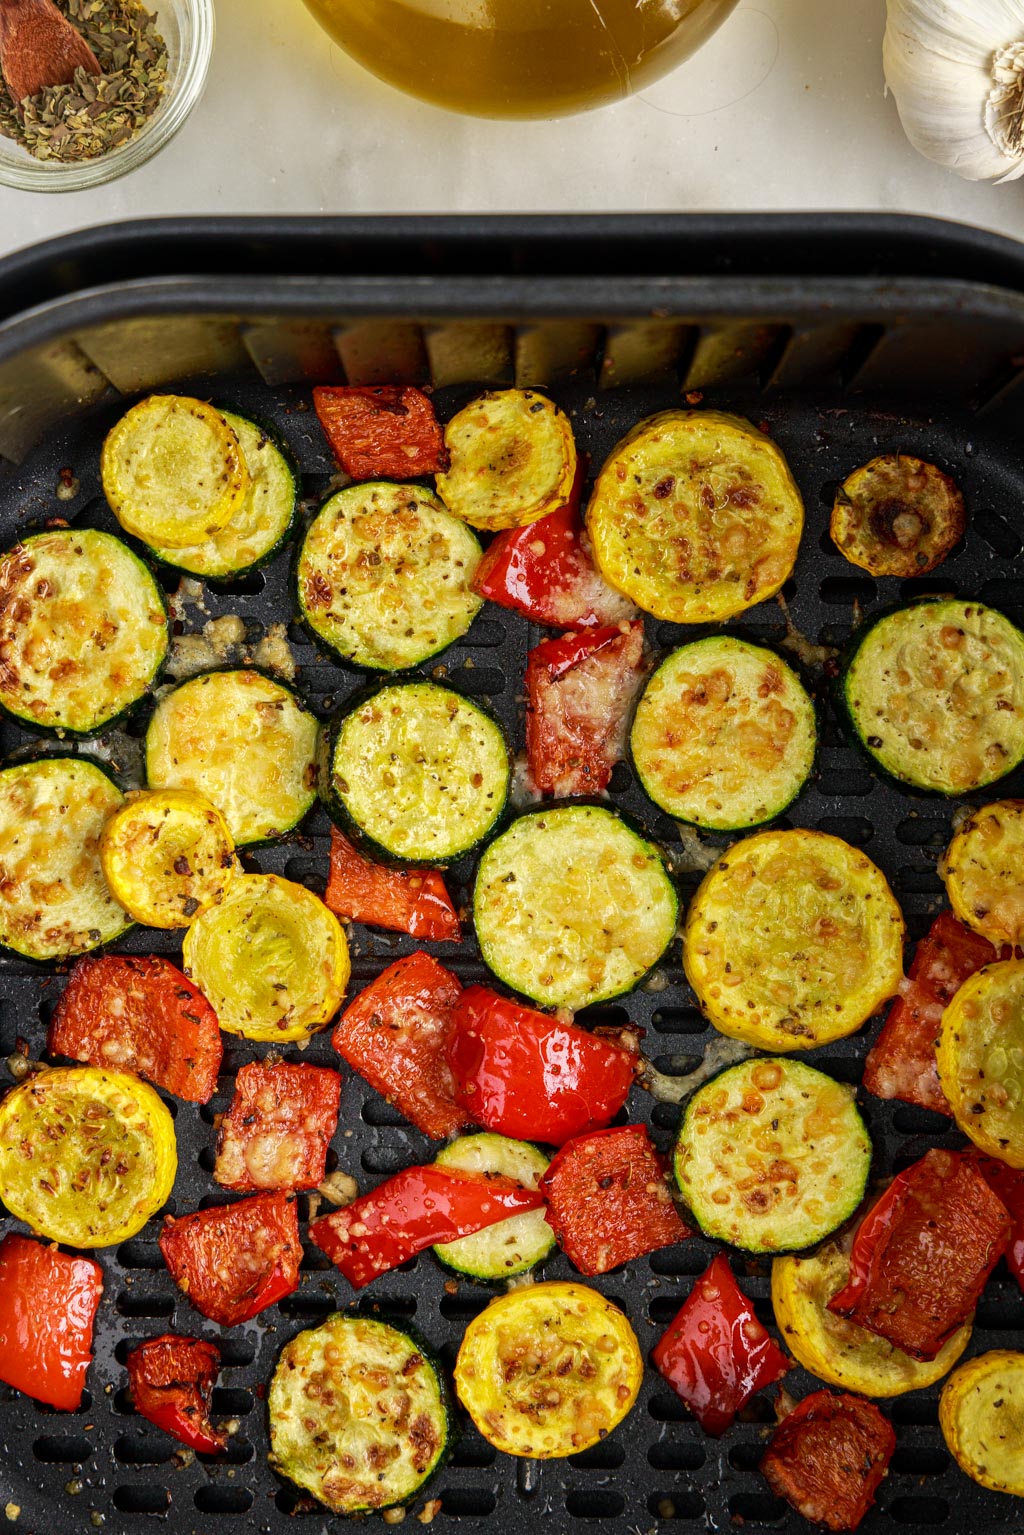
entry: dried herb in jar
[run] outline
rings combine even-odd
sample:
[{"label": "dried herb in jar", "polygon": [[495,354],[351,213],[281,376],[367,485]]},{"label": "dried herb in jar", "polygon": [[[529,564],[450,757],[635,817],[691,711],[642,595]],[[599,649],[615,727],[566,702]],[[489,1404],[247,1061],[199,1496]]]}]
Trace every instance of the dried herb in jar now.
[{"label": "dried herb in jar", "polygon": [[21,144],[36,159],[69,163],[97,158],[127,143],[154,113],[162,98],[167,83],[168,55],[166,44],[157,30],[156,18],[137,0],[55,0],[58,7],[91,47],[102,70],[98,75],[79,68],[70,84],[49,87],[17,104],[0,78],[0,134]]}]

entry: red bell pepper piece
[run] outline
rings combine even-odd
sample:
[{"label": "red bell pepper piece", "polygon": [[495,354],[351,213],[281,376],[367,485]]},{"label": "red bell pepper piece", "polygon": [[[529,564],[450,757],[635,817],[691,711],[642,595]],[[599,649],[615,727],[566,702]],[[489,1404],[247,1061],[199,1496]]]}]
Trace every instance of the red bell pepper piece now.
[{"label": "red bell pepper piece", "polygon": [[614,766],[624,753],[626,728],[632,704],[643,679],[643,622],[636,620],[620,627],[603,627],[544,641],[528,653],[526,672],[526,751],[530,774],[538,789],[561,797],[602,792],[607,787]]},{"label": "red bell pepper piece", "polygon": [[1024,1292],[1024,1171],[1012,1168],[975,1150],[967,1154],[1008,1212],[1012,1223],[1010,1241],[1005,1254],[1008,1267]]},{"label": "red bell pepper piece", "polygon": [[558,1018],[524,1006],[481,986],[471,986],[463,992],[455,1010],[448,1055],[456,1086],[456,1097],[476,1124],[507,1136],[559,1145],[590,1130],[605,1127],[625,1103],[636,1073],[637,1051],[609,1042]]},{"label": "red bell pepper piece", "polygon": [[37,1400],[70,1412],[79,1407],[91,1357],[94,1320],[103,1291],[103,1274],[98,1262],[79,1255],[72,1256],[18,1234],[7,1234],[0,1243],[0,1380]]},{"label": "red bell pepper piece", "polygon": [[429,398],[413,386],[353,386],[349,387],[323,386],[313,389],[314,408],[336,459],[347,474],[358,481],[379,478],[403,480],[435,473],[448,467],[448,457],[441,429]]},{"label": "red bell pepper piece", "polygon": [[419,939],[461,941],[462,935],[459,919],[447,891],[443,877],[437,870],[401,870],[384,867],[365,858],[337,828],[332,828],[329,878],[324,898],[326,904],[337,916],[369,925],[406,933]]},{"label": "red bell pepper piece", "polygon": [[455,1135],[474,1121],[456,1101],[454,1080],[447,1058],[447,1047],[454,1024],[454,1009],[463,989],[454,975],[427,953],[418,952],[397,961],[352,1000],[332,1034],[333,1048],[414,1125],[435,1140]]},{"label": "red bell pepper piece", "polygon": [[309,1235],[357,1289],[431,1246],[456,1240],[517,1214],[544,1206],[544,1196],[505,1177],[472,1173],[430,1165],[406,1169],[351,1204],[310,1224]]},{"label": "red bell pepper piece", "polygon": [[74,966],[50,1024],[48,1052],[104,1068],[135,1072],[182,1099],[205,1104],[215,1092],[223,1051],[217,1016],[203,994],[172,963],[158,956],[107,955],[80,959]]},{"label": "red bell pepper piece", "polygon": [[741,1291],[724,1256],[719,1253],[706,1270],[652,1352],[652,1362],[698,1420],[705,1432],[717,1438],[731,1426],[736,1414],[752,1395],[780,1378],[792,1365],[758,1320],[748,1299]]},{"label": "red bell pepper piece", "polygon": [[145,1342],[129,1353],[126,1360],[131,1396],[136,1410],[150,1422],[199,1454],[217,1454],[226,1447],[228,1436],[224,1431],[214,1429],[209,1418],[211,1392],[220,1367],[221,1353],[211,1342],[166,1334]]},{"label": "red bell pepper piece", "polygon": [[861,1398],[819,1390],[804,1398],[780,1423],[759,1466],[775,1495],[785,1498],[806,1520],[827,1526],[831,1531],[851,1531],[857,1528],[873,1503],[897,1444],[890,1422],[875,1405]]},{"label": "red bell pepper piece", "polygon": [[529,525],[499,532],[487,548],[472,583],[476,593],[541,625],[563,629],[615,624],[632,617],[637,612],[633,604],[604,581],[595,566],[587,543],[580,508],[585,469],[581,459],[568,502],[562,507]]},{"label": "red bell pepper piece", "polygon": [[682,1221],[673,1202],[662,1159],[657,1155],[646,1126],[632,1125],[598,1131],[569,1141],[556,1153],[540,1183],[549,1203],[547,1219],[572,1263],[584,1275],[601,1275],[649,1252],[683,1241],[693,1233]]},{"label": "red bell pepper piece", "polygon": [[918,1359],[931,1360],[972,1311],[995,1264],[1010,1242],[1011,1222],[1008,1213],[967,1154],[934,1149],[897,1177],[861,1222],[853,1241],[847,1285],[827,1303],[834,1314],[847,1317]]},{"label": "red bell pepper piece", "polygon": [[212,1207],[178,1218],[167,1216],[159,1241],[164,1260],[174,1280],[198,1311],[226,1328],[248,1320],[298,1288],[301,1251],[295,1202],[281,1191],[251,1197],[229,1206]]},{"label": "red bell pepper piece", "polygon": [[214,1178],[223,1187],[244,1192],[274,1189],[294,1190],[313,1188],[324,1180],[327,1150],[337,1124],[342,1079],[336,1071],[305,1064],[253,1062],[239,1069],[231,1105],[220,1124]]},{"label": "red bell pepper piece", "polygon": [[951,912],[944,911],[935,919],[927,935],[918,943],[907,977],[865,1062],[862,1084],[879,1098],[897,1099],[950,1116],[951,1110],[939,1082],[934,1045],[944,1009],[966,979],[1001,956],[987,940],[964,926]]}]

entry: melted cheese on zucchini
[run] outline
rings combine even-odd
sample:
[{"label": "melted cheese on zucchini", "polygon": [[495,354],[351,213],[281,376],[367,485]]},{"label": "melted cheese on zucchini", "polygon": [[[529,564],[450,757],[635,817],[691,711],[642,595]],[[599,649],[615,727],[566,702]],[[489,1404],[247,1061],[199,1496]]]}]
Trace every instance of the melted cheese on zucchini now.
[{"label": "melted cheese on zucchini", "polygon": [[495,1301],[468,1325],[454,1370],[458,1395],[482,1435],[499,1450],[513,1455],[542,1459],[574,1455],[605,1438],[632,1409],[643,1377],[643,1359],[635,1336],[624,1314],[606,1298],[583,1284],[550,1282],[517,1289]]},{"label": "melted cheese on zucchini", "polygon": [[445,443],[450,459],[449,469],[435,477],[439,495],[454,515],[475,527],[494,531],[532,523],[568,502],[576,474],[577,456],[571,425],[564,413],[547,397],[533,390],[512,389],[483,394],[462,410],[445,427]]},{"label": "melted cheese on zucchini", "polygon": [[996,945],[1021,943],[1024,938],[1024,800],[1002,800],[977,809],[958,830],[940,867],[952,908],[960,920]]},{"label": "melted cheese on zucchini", "polygon": [[94,734],[141,699],[150,688],[166,657],[169,641],[167,615],[160,590],[150,571],[119,539],[102,532],[61,528],[27,538],[0,557],[0,705],[31,728],[74,734]]},{"label": "melted cheese on zucchini", "polygon": [[1024,1353],[995,1349],[963,1364],[953,1373],[942,1391],[939,1408],[939,1423],[947,1445],[962,1470],[977,1483],[996,1491],[1024,1497]]},{"label": "melted cheese on zucchini", "polygon": [[597,479],[585,517],[597,566],[607,582],[660,619],[681,623],[721,622],[778,592],[794,567],[803,526],[803,505],[797,485],[779,448],[748,421],[720,412],[665,411],[641,421],[613,451]]},{"label": "melted cheese on zucchini", "polygon": [[933,1361],[920,1362],[883,1338],[828,1310],[828,1303],[845,1285],[849,1276],[849,1256],[837,1242],[824,1244],[812,1257],[777,1257],[772,1264],[771,1292],[776,1321],[785,1344],[796,1360],[815,1376],[839,1389],[871,1397],[889,1398],[933,1385],[951,1370],[971,1339],[972,1323],[967,1321],[947,1342]]},{"label": "melted cheese on zucchini", "polygon": [[631,733],[631,753],[645,791],[660,808],[684,821],[714,830],[742,829],[757,825],[782,813],[802,787],[813,767],[816,744],[814,705],[793,670],[771,651],[730,636],[717,636],[686,645],[668,657],[650,679],[638,705]]},{"label": "melted cheese on zucchini", "polygon": [[756,1059],[729,1068],[697,1091],[686,1110],[675,1152],[675,1174],[683,1197],[705,1234],[752,1252],[784,1252],[808,1247],[832,1232],[854,1211],[863,1196],[873,1149],[849,1087],[799,1062],[783,1059]]},{"label": "melted cheese on zucchini", "polygon": [[284,1347],[269,1388],[270,1464],[337,1514],[349,1516],[388,1508],[411,1499],[441,1462],[448,1442],[448,1411],[441,1379],[434,1365],[408,1336],[382,1321],[337,1313],[316,1329],[301,1332]]},{"label": "melted cheese on zucchini", "polygon": [[85,759],[42,758],[0,770],[0,943],[33,960],[51,960],[79,954],[115,939],[132,923],[110,891],[102,872],[98,846],[105,821],[124,801],[119,789],[99,766]]},{"label": "melted cheese on zucchini", "polygon": [[951,478],[935,466],[912,456],[897,454],[878,457],[849,475],[836,494],[830,525],[831,538],[847,560],[877,576],[916,577],[931,571],[945,558],[963,535],[966,520],[963,496]]},{"label": "melted cheese on zucchini", "polygon": [[169,929],[185,927],[204,909],[219,902],[237,870],[233,842],[222,814],[204,797],[186,790],[135,791],[107,822],[101,836],[100,855],[104,875],[115,896],[135,920],[151,927]]},{"label": "melted cheese on zucchini", "polygon": [[894,777],[919,788],[950,795],[961,795],[1002,778],[1024,759],[1024,635],[1000,613],[977,603],[944,600],[921,602],[889,614],[868,628],[849,663],[843,685],[843,699],[858,738],[879,765]]},{"label": "melted cheese on zucchini", "polygon": [[308,625],[341,659],[371,669],[394,671],[413,667],[440,652],[466,632],[483,603],[470,586],[481,557],[480,543],[466,524],[451,515],[435,494],[417,485],[371,483],[351,486],[328,500],[307,532],[298,561],[297,578],[299,604]]},{"label": "melted cheese on zucchini", "polygon": [[223,814],[237,846],[271,839],[293,829],[316,799],[318,723],[290,689],[254,670],[212,671],[187,680],[162,699],[155,710],[146,737],[146,774],[150,788],[194,790],[209,799]]},{"label": "melted cheese on zucchini", "polygon": [[937,1048],[937,1061],[940,1081],[959,1128],[982,1150],[1016,1168],[1024,1168],[1024,960],[1008,960],[989,965],[967,980],[955,995],[943,1014]]},{"label": "melted cheese on zucchini", "polygon": [[574,805],[525,814],[491,844],[480,860],[474,892],[474,921],[482,956],[493,972],[509,986],[545,1006],[578,1009],[629,991],[661,957],[675,934],[678,912],[676,893],[657,847],[638,836],[611,810],[589,805]]},{"label": "melted cheese on zucchini", "polygon": [[721,1032],[763,1048],[785,1051],[810,1048],[849,1035],[897,991],[902,975],[903,918],[882,872],[865,855],[838,838],[811,830],[765,831],[734,845],[711,869],[695,894],[686,918],[683,955],[686,974],[706,1014]]}]

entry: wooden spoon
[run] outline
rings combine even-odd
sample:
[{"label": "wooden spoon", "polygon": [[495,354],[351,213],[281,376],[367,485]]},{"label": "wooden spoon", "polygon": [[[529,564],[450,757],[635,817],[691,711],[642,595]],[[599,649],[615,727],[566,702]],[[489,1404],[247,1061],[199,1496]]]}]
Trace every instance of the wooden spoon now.
[{"label": "wooden spoon", "polygon": [[82,36],[50,0],[0,0],[0,72],[16,105],[49,87],[71,83],[76,69],[80,67],[93,74],[102,72],[97,58]]}]

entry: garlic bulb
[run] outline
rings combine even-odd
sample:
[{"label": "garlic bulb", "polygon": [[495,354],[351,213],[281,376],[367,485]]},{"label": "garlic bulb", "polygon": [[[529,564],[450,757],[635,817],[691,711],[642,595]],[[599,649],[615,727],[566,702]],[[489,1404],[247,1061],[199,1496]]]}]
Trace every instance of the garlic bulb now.
[{"label": "garlic bulb", "polygon": [[1024,175],[1024,0],[889,0],[883,57],[887,87],[892,90],[907,137],[923,155],[971,180],[1012,180]]}]

